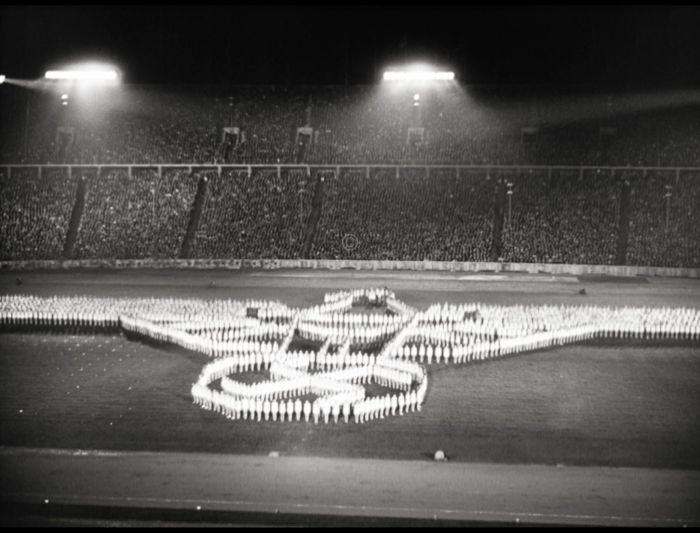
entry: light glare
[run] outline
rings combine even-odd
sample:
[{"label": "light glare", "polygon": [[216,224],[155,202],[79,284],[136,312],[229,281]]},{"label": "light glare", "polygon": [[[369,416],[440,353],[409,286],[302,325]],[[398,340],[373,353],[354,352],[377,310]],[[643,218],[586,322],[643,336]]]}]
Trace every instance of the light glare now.
[{"label": "light glare", "polygon": [[5,82],[6,78],[6,76],[4,75],[0,75],[0,84],[3,84]]},{"label": "light glare", "polygon": [[48,80],[57,80],[80,81],[94,82],[107,81],[117,81],[118,75],[115,70],[53,70],[45,72],[45,78]]},{"label": "light glare", "polygon": [[448,71],[429,71],[425,70],[415,71],[404,71],[388,70],[384,72],[383,79],[387,81],[447,81],[454,80],[454,72]]}]

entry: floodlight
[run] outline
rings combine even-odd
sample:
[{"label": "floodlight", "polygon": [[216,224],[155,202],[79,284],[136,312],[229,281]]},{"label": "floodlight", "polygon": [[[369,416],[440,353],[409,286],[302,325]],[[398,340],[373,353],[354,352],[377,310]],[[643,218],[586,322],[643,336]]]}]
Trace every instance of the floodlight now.
[{"label": "floodlight", "polygon": [[1,74],[0,75],[0,84],[3,84],[5,82],[6,78],[6,76]]},{"label": "floodlight", "polygon": [[420,99],[420,94],[417,93],[413,95],[415,96],[413,97],[414,101],[419,101]]},{"label": "floodlight", "polygon": [[101,69],[97,70],[93,69],[87,70],[53,70],[45,72],[45,79],[49,80],[68,81],[93,82],[115,82],[118,78],[118,74],[116,70],[112,69]]},{"label": "floodlight", "polygon": [[454,80],[454,72],[448,71],[416,70],[410,70],[406,71],[398,70],[386,70],[383,75],[383,79],[387,81],[447,81]]},{"label": "floodlight", "polygon": [[67,100],[69,97],[69,95],[67,94],[62,94],[61,99],[62,100]]}]

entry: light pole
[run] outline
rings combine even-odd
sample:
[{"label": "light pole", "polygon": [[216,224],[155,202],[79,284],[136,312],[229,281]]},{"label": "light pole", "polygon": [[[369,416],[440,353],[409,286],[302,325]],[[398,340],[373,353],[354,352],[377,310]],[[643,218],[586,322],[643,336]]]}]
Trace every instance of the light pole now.
[{"label": "light pole", "polygon": [[152,200],[152,227],[155,228],[156,218],[155,211],[156,213],[156,188],[158,185],[158,181],[157,179],[155,184],[151,189],[153,202]]},{"label": "light pole", "polygon": [[671,190],[673,189],[671,185],[665,185],[666,192],[663,197],[666,199],[666,217],[665,230],[667,233],[669,228],[670,210],[670,201],[672,194]]},{"label": "light pole", "polygon": [[507,190],[508,202],[508,227],[509,231],[511,229],[512,219],[512,201],[513,189],[512,191],[513,183],[511,182],[507,182],[508,192]]}]

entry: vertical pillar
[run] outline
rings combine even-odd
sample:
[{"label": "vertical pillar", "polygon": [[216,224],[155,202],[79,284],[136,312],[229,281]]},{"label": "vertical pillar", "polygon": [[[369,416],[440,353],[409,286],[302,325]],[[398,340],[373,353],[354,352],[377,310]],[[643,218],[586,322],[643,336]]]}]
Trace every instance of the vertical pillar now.
[{"label": "vertical pillar", "polygon": [[281,179],[281,166],[279,165],[276,166],[277,176],[278,180]]},{"label": "vertical pillar", "polygon": [[366,173],[366,178],[369,179],[370,177],[370,167],[368,166],[365,167]]},{"label": "vertical pillar", "polygon": [[395,175],[396,179],[399,179],[400,175],[400,171],[399,170],[400,168],[397,164],[395,171]]},{"label": "vertical pillar", "polygon": [[250,178],[252,174],[252,169],[251,165],[248,165],[247,168],[247,172],[248,178]]}]

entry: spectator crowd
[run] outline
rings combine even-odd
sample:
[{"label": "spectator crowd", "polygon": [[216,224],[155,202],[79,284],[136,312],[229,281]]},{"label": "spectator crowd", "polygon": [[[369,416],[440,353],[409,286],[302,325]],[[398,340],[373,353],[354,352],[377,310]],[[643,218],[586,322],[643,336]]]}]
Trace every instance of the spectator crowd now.
[{"label": "spectator crowd", "polygon": [[[60,124],[48,123],[43,117],[57,115],[55,94],[37,98],[25,140],[13,127],[25,117],[11,118],[23,110],[8,103],[8,128],[0,128],[0,161],[7,163],[160,164],[203,164],[222,163],[263,164],[296,163],[299,158],[297,128],[310,126],[314,133],[304,157],[305,162],[329,164],[386,164],[409,163],[434,164],[676,166],[700,166],[700,129],[697,106],[645,113],[623,100],[612,105],[604,96],[565,102],[566,94],[524,95],[516,89],[472,89],[470,95],[457,89],[394,90],[360,86],[345,89],[340,87],[238,86],[225,89],[204,87],[193,90],[133,87],[105,103],[99,111],[81,108],[79,102],[61,115]],[[74,131],[73,140],[63,149],[55,126],[69,127]],[[422,139],[409,143],[408,128],[423,128]],[[224,127],[239,127],[238,139],[229,141],[224,134]]]},{"label": "spectator crowd", "polygon": [[[68,173],[66,168],[0,167],[0,260],[59,259],[237,258],[242,259],[339,259],[532,262],[700,267],[699,175],[697,171],[608,171],[607,166],[700,167],[700,124],[696,106],[653,112],[635,111],[629,102],[585,101],[579,105],[596,120],[582,120],[561,94],[535,96],[511,94],[508,89],[476,90],[469,96],[457,89],[408,91],[358,87],[265,87],[196,91],[132,88],[99,112],[83,113],[78,103],[60,116],[72,133],[70,142],[60,150],[56,124],[38,120],[54,103],[40,95],[27,126],[26,144],[14,128],[0,126],[0,160],[9,163],[81,163],[105,166]],[[201,166],[192,173],[186,168],[109,168],[109,164],[296,164],[391,164],[398,166],[317,171],[287,168],[223,169],[220,173]],[[593,165],[587,170],[547,169],[496,171],[455,168],[459,165]],[[311,127],[311,136],[303,142],[299,128]],[[224,134],[228,126],[237,128],[234,137]]]}]

